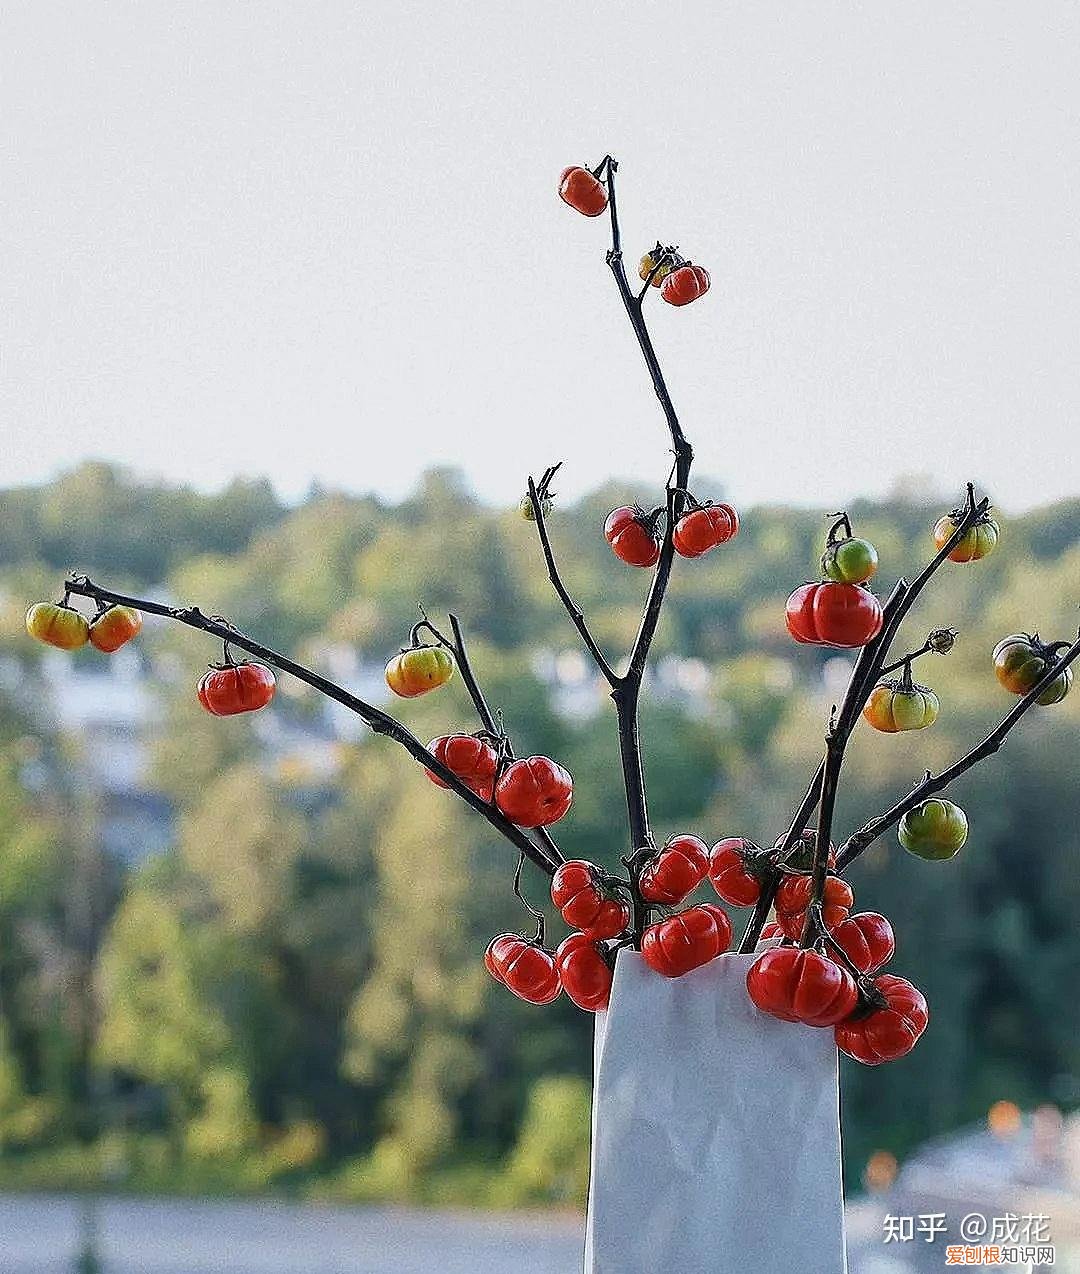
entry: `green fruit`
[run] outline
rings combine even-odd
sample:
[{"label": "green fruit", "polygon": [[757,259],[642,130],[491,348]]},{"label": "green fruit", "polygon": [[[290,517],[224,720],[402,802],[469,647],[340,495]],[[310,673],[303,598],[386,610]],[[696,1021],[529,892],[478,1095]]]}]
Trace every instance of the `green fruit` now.
[{"label": "green fruit", "polygon": [[877,730],[888,733],[904,732],[928,727],[936,721],[940,711],[940,702],[935,692],[913,682],[907,685],[899,681],[887,681],[875,686],[863,711],[864,718]]},{"label": "green fruit", "polygon": [[823,574],[829,580],[842,583],[857,584],[867,581],[874,575],[878,566],[878,555],[874,546],[865,539],[853,537],[828,544],[821,560]]},{"label": "green fruit", "polygon": [[[526,520],[535,522],[535,513],[531,497],[527,492],[521,499],[518,507],[520,515]],[[540,501],[542,513],[545,519],[550,515],[554,503],[551,497],[545,496]]]},{"label": "green fruit", "polygon": [[967,817],[960,807],[947,800],[932,797],[904,815],[898,827],[898,838],[902,846],[914,855],[927,860],[943,860],[953,858],[966,841],[968,833]]},{"label": "green fruit", "polygon": [[[1046,645],[1037,637],[1022,632],[1004,637],[995,647],[993,653],[995,673],[1000,684],[1013,694],[1024,695],[1034,688],[1054,663],[1057,652],[1056,647]],[[1047,706],[1060,702],[1069,692],[1072,682],[1072,670],[1069,666],[1050,682],[1035,700],[1041,705]]]}]

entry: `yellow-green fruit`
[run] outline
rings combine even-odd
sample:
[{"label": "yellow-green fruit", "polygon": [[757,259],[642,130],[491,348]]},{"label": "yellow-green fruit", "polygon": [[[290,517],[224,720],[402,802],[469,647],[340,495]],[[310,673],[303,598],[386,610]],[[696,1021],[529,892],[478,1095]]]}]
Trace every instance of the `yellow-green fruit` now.
[{"label": "yellow-green fruit", "polygon": [[[519,502],[519,513],[526,520],[535,522],[535,513],[531,497],[527,492]],[[551,497],[545,496],[540,500],[541,510],[545,519],[549,516],[553,508],[553,501]]]},{"label": "yellow-green fruit", "polygon": [[828,579],[835,582],[858,584],[869,580],[878,569],[878,554],[873,544],[862,538],[852,537],[827,544],[821,560],[823,574]]},{"label": "yellow-green fruit", "polygon": [[[948,553],[948,559],[954,562],[965,562],[978,560],[990,554],[996,546],[999,536],[999,524],[992,518],[985,516],[968,529]],[[950,513],[941,517],[935,525],[933,533],[936,546],[940,551],[956,531],[959,521]]]},{"label": "yellow-green fruit", "polygon": [[903,732],[927,728],[935,722],[940,712],[940,702],[935,692],[926,687],[913,683],[908,688],[896,680],[878,684],[872,692],[863,711],[863,716],[874,729],[888,733]]},{"label": "yellow-green fruit", "polygon": [[31,606],[26,613],[25,622],[28,633],[39,640],[63,650],[74,650],[86,644],[89,639],[90,627],[85,617],[73,608],[55,603],[40,602]]},{"label": "yellow-green fruit", "polygon": [[[1055,649],[1046,645],[1035,636],[1023,633],[1006,636],[995,646],[993,654],[995,674],[1000,684],[1012,693],[1023,696],[1029,693],[1053,665],[1055,657]],[[1060,702],[1069,692],[1072,682],[1072,668],[1068,667],[1061,671],[1036,698],[1037,703],[1047,706]]]},{"label": "yellow-green fruit", "polygon": [[661,254],[655,251],[644,253],[639,263],[639,277],[646,282],[652,274],[651,285],[658,288],[665,278],[671,273],[674,263],[670,259],[658,268],[654,275],[652,272]]},{"label": "yellow-green fruit", "polygon": [[394,656],[386,665],[385,676],[389,688],[400,697],[416,697],[437,688],[450,680],[454,671],[454,662],[450,653],[441,647],[424,646],[407,649]]},{"label": "yellow-green fruit", "polygon": [[916,856],[929,860],[944,860],[952,858],[965,843],[968,833],[968,823],[964,811],[952,802],[933,797],[906,813],[898,826],[898,839],[903,847]]}]

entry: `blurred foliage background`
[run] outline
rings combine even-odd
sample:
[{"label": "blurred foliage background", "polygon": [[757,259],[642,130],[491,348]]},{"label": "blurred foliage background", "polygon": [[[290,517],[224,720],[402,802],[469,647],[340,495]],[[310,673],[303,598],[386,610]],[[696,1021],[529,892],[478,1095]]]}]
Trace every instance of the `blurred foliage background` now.
[{"label": "blurred foliage background", "polygon": [[[497,1204],[579,1204],[587,1173],[592,1022],[564,999],[542,1011],[520,1003],[485,975],[480,957],[491,934],[527,923],[511,892],[513,852],[392,745],[372,738],[300,687],[283,683],[272,709],[252,717],[210,719],[194,703],[194,681],[217,650],[200,635],[151,619],[134,649],[107,660],[88,648],[71,657],[36,646],[22,631],[26,603],[55,596],[70,567],[117,588],[201,605],[369,695],[381,695],[381,664],[403,642],[421,599],[435,619],[451,607],[464,619],[479,675],[521,750],[552,754],[576,775],[576,804],[555,832],[564,852],[614,864],[626,849],[613,719],[543,574],[534,529],[514,512],[478,506],[457,472],[432,471],[401,505],[317,490],[287,508],[263,482],[237,483],[214,497],[139,481],[103,465],[86,465],[43,487],[4,491],[0,539],[0,1184],[235,1193],[282,1189],[325,1198]],[[912,1056],[877,1073],[844,1066],[843,1101],[850,1182],[876,1147],[896,1152],[983,1114],[994,1099],[1080,1105],[1080,1060],[1074,1008],[1080,965],[1074,922],[1080,900],[1080,692],[1059,706],[1033,712],[1004,749],[954,788],[973,824],[969,844],[951,864],[917,863],[884,837],[853,874],[860,907],[888,912],[900,937],[896,969],[924,987],[932,1026]],[[786,593],[815,572],[825,510],[749,509],[735,542],[676,571],[644,708],[645,755],[655,829],[772,841],[806,782],[849,661],[791,643],[782,624]],[[838,809],[842,833],[893,802],[928,767],[944,765],[1012,705],[990,671],[994,640],[1018,628],[1069,637],[1080,600],[1080,499],[1005,520],[998,552],[982,563],[943,569],[901,638],[906,649],[939,624],[962,629],[956,651],[917,666],[943,700],[934,730],[905,738],[856,733]],[[614,561],[599,530],[610,506],[656,492],[601,489],[551,520],[568,581],[609,651],[626,649],[637,623],[646,576]],[[849,512],[881,552],[880,592],[930,555],[929,526],[950,503],[912,491]],[[396,707],[421,738],[475,725],[458,679],[443,692]],[[542,902],[544,881],[532,872],[525,885]]]}]

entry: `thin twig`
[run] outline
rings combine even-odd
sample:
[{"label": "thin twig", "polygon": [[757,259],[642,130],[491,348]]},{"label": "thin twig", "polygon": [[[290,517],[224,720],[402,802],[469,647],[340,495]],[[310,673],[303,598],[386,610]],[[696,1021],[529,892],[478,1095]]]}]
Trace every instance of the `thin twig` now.
[{"label": "thin twig", "polygon": [[618,682],[618,677],[601,650],[590,630],[581,609],[574,600],[563,581],[556,561],[536,483],[530,475],[528,482],[528,494],[531,501],[538,533],[548,570],[549,579],[601,674],[613,689]]},{"label": "thin twig", "polygon": [[384,735],[398,743],[427,769],[433,772],[454,792],[549,876],[554,875],[554,866],[524,831],[509,821],[493,803],[486,802],[435,756],[400,722],[385,712],[367,703],[335,683],[251,638],[227,622],[206,615],[197,607],[171,607],[150,600],[133,597],[100,587],[86,576],[71,576],[64,585],[71,594],[135,608],[143,612],[160,616],[218,637],[291,675],[354,712],[377,734]]},{"label": "thin twig", "polygon": [[[511,741],[490,707],[474,673],[459,618],[452,612],[449,617],[453,638],[451,645],[461,676],[485,731],[501,740],[504,755],[509,760],[515,759],[515,752]],[[547,827],[535,828],[535,834],[546,849],[555,867],[563,862],[564,858]]]}]

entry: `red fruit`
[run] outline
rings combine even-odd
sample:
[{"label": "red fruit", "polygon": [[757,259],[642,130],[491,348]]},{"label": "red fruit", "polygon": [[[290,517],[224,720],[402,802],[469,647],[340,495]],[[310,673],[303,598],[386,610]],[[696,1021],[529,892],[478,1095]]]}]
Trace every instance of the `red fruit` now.
[{"label": "red fruit", "polygon": [[836,648],[863,647],[880,632],[883,621],[882,605],[874,594],[860,585],[827,581],[805,584],[792,593],[786,604],[786,621],[789,632],[799,643],[825,645]]},{"label": "red fruit", "polygon": [[739,529],[739,518],[735,509],[729,504],[711,504],[693,510],[680,518],[673,532],[674,549],[681,555],[688,558],[699,557],[714,547],[726,542],[735,536]]},{"label": "red fruit", "polygon": [[642,896],[646,901],[669,905],[677,904],[701,883],[707,873],[709,863],[707,846],[700,838],[690,835],[672,837],[657,854],[647,863],[640,876],[639,887]]},{"label": "red fruit", "polygon": [[113,653],[140,632],[142,627],[142,616],[138,610],[124,605],[112,605],[92,621],[89,628],[89,639],[91,644],[104,653]]},{"label": "red fruit", "polygon": [[585,860],[569,860],[560,865],[553,877],[551,887],[552,900],[567,924],[582,931],[591,938],[615,937],[623,931],[629,923],[631,916],[629,905],[609,892],[601,882],[598,868]]},{"label": "red fruit", "polygon": [[578,932],[568,936],[558,948],[556,957],[563,988],[570,999],[583,1010],[594,1012],[608,1007],[614,972],[606,960],[600,945],[586,934]]},{"label": "red fruit", "polygon": [[[808,875],[786,875],[778,888],[775,901],[776,919],[786,936],[796,941],[801,938],[812,893],[812,877]],[[853,893],[848,883],[836,876],[827,876],[825,883],[822,914],[825,925],[830,932],[846,918],[853,903]]]},{"label": "red fruit", "polygon": [[488,971],[495,980],[501,983],[503,979],[501,966],[504,958],[515,943],[522,941],[519,935],[504,932],[492,939],[487,948],[484,955],[484,964]]},{"label": "red fruit", "polygon": [[667,302],[676,306],[682,306],[690,303],[705,294],[710,286],[710,278],[708,273],[703,267],[695,265],[685,265],[673,271],[665,278],[661,287],[661,296]]},{"label": "red fruit", "polygon": [[[427,748],[470,788],[484,799],[491,801],[497,765],[497,753],[490,743],[473,735],[454,734],[434,738]],[[430,770],[425,770],[428,776],[436,785],[446,788],[447,783]]]},{"label": "red fruit", "polygon": [[928,1021],[928,1006],[922,993],[905,979],[883,973],[874,981],[875,992],[885,1000],[885,1007],[875,1007],[838,1025],[835,1031],[836,1042],[841,1051],[850,1057],[867,1065],[877,1065],[903,1056],[913,1048],[925,1029]]},{"label": "red fruit", "polygon": [[678,977],[707,963],[730,948],[732,933],[731,924],[723,910],[713,904],[700,904],[647,927],[642,938],[641,953],[646,963],[658,973],[671,978]]},{"label": "red fruit", "polygon": [[761,879],[747,866],[753,855],[762,853],[757,846],[743,838],[728,838],[718,842],[711,851],[709,866],[709,876],[715,890],[722,899],[736,906],[749,906],[758,903],[761,891]]},{"label": "red fruit", "polygon": [[573,792],[572,776],[561,766],[546,757],[532,756],[511,763],[496,783],[494,795],[496,805],[510,821],[523,828],[546,826],[561,819],[571,807]]},{"label": "red fruit", "polygon": [[747,988],[751,999],[758,1009],[782,1020],[820,1027],[832,1026],[846,1019],[858,1005],[858,989],[852,976],[838,964],[816,951],[780,947],[764,952],[754,961],[747,973]]},{"label": "red fruit", "polygon": [[760,940],[774,939],[776,938],[783,939],[785,936],[779,924],[772,922],[764,926],[760,935]]},{"label": "red fruit", "polygon": [[895,941],[893,929],[888,919],[878,913],[868,912],[849,916],[831,931],[832,938],[842,949],[853,965],[863,974],[874,973],[890,961],[895,953]]},{"label": "red fruit", "polygon": [[641,510],[628,506],[622,506],[612,511],[605,520],[604,535],[616,556],[630,565],[641,567],[650,567],[656,563],[660,555],[660,546],[657,540],[655,528]]},{"label": "red fruit", "polygon": [[580,166],[570,166],[563,171],[560,177],[558,192],[563,201],[584,215],[594,217],[601,215],[607,207],[608,197],[605,187],[589,170]]},{"label": "red fruit", "polygon": [[560,975],[553,953],[539,945],[515,935],[500,935],[508,939],[494,958],[495,968],[501,975],[501,981],[518,997],[532,1004],[547,1004],[556,999],[561,989]]},{"label": "red fruit", "polygon": [[257,710],[267,705],[273,698],[276,686],[274,675],[270,668],[257,663],[242,664],[210,668],[197,685],[197,697],[207,711],[216,716],[226,716]]}]

